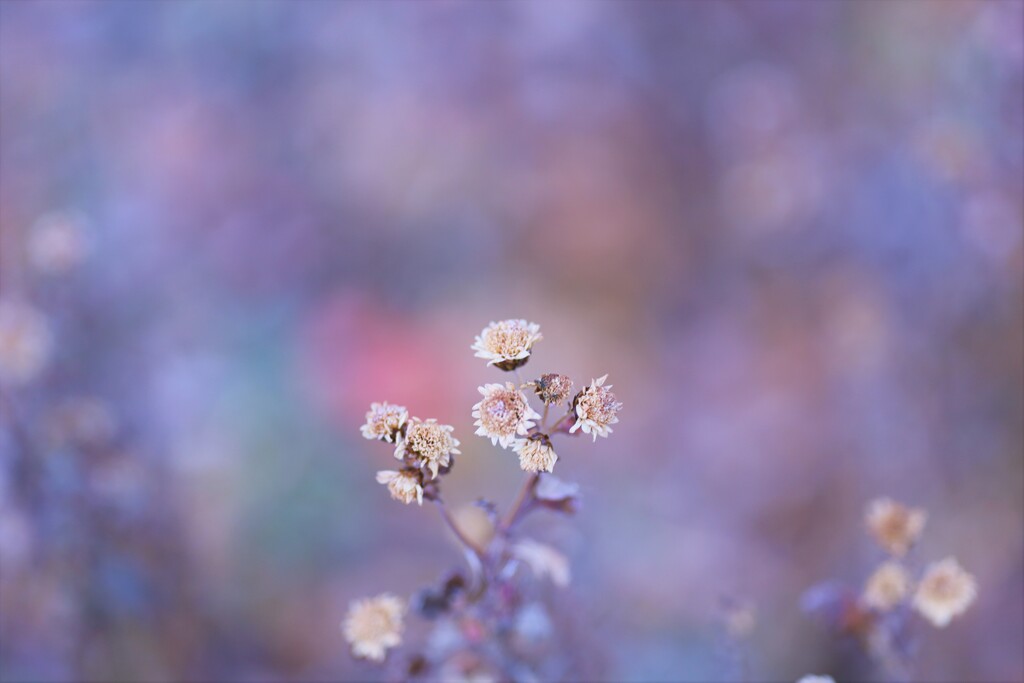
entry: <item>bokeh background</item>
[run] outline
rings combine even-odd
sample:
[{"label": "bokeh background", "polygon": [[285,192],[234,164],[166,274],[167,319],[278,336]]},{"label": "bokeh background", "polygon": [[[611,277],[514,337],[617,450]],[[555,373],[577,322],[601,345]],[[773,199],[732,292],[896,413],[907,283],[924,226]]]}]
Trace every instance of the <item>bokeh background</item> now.
[{"label": "bokeh background", "polygon": [[[847,655],[799,606],[804,590],[829,577],[857,586],[881,557],[862,531],[864,503],[885,494],[929,509],[920,561],[954,555],[979,578],[980,596],[971,612],[923,640],[915,669],[923,681],[1024,680],[1024,249],[1024,3],[1009,1],[777,2],[153,2],[0,2],[0,298],[29,302],[46,317],[53,341],[49,362],[33,381],[6,388],[0,440],[0,680],[366,680],[376,672],[351,660],[337,626],[351,598],[387,590],[408,595],[461,561],[431,509],[399,506],[372,479],[390,455],[357,432],[370,401],[385,399],[454,425],[465,452],[445,489],[457,505],[484,496],[507,506],[522,479],[514,456],[471,434],[476,387],[498,377],[468,350],[474,335],[492,319],[528,317],[545,333],[527,370],[567,372],[579,382],[607,373],[625,407],[611,439],[564,444],[556,473],[583,485],[585,507],[575,519],[538,518],[530,530],[571,557],[574,579],[566,597],[607,681],[727,680],[735,674],[722,634],[722,597],[753,605],[758,619],[744,646],[751,680],[792,680],[811,671],[859,681],[878,676]],[[56,248],[32,247],[34,231],[57,222],[68,229]]]}]

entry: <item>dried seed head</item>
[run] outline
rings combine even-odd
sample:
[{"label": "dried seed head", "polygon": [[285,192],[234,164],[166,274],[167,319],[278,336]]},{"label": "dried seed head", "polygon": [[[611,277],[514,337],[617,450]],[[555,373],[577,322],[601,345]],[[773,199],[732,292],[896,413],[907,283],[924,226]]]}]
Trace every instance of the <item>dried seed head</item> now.
[{"label": "dried seed head", "polygon": [[573,386],[572,380],[567,376],[555,373],[549,373],[543,375],[539,378],[531,383],[536,393],[545,404],[550,405],[557,405],[566,402],[572,394]]},{"label": "dried seed head", "polygon": [[395,453],[396,458],[407,461],[417,467],[429,469],[433,478],[437,478],[439,469],[450,465],[451,455],[460,453],[458,447],[460,442],[451,435],[454,429],[451,425],[439,425],[435,419],[421,420],[417,418],[410,418],[406,425],[405,435],[399,437]]},{"label": "dried seed head", "polygon": [[923,509],[909,508],[888,498],[880,498],[872,501],[867,508],[865,520],[870,533],[883,549],[897,557],[902,557],[916,541],[924,527],[928,515]]},{"label": "dried seed head", "polygon": [[402,428],[410,417],[405,407],[382,402],[383,403],[372,403],[369,410],[366,414],[366,423],[361,428],[362,435],[367,439],[374,440],[380,440],[390,443],[394,443],[400,434]]},{"label": "dried seed head", "polygon": [[977,583],[974,577],[962,568],[954,557],[950,557],[941,561],[933,563],[928,567],[915,593],[913,600],[913,607],[936,627],[943,628],[955,617],[967,610],[977,597]]},{"label": "dried seed head", "polygon": [[558,458],[548,437],[543,434],[536,434],[524,439],[520,439],[515,442],[513,449],[519,456],[520,467],[525,471],[532,472],[551,472]]},{"label": "dried seed head", "polygon": [[529,357],[533,344],[542,339],[539,326],[522,319],[511,319],[498,322],[491,322],[476,338],[471,348],[476,352],[474,356],[486,359],[489,365],[494,365],[503,370],[510,371],[525,364]]},{"label": "dried seed head", "polygon": [[386,592],[373,598],[360,599],[352,603],[342,626],[345,638],[350,643],[354,656],[380,662],[384,660],[389,649],[398,646],[401,642],[405,604],[401,599]]},{"label": "dried seed head", "polygon": [[0,382],[7,382],[13,385],[23,385],[32,381],[45,367],[50,357],[53,346],[53,341],[48,323],[45,317],[33,307],[20,301],[0,301]]},{"label": "dried seed head", "polygon": [[610,391],[612,385],[603,386],[608,376],[606,375],[592,381],[591,385],[580,391],[573,400],[573,409],[577,417],[575,424],[570,428],[570,433],[574,433],[580,429],[587,434],[592,434],[595,442],[598,436],[606,437],[613,431],[610,425],[618,422],[617,414],[621,409],[622,405],[617,399],[614,393]]},{"label": "dried seed head", "polygon": [[898,562],[890,560],[885,562],[877,568],[867,581],[862,596],[862,600],[867,606],[880,611],[888,611],[903,601],[909,593],[911,586],[911,579],[905,568]]},{"label": "dried seed head", "polygon": [[387,486],[389,492],[392,498],[406,504],[410,504],[415,501],[422,506],[423,490],[420,470],[414,470],[404,469],[400,471],[388,470],[379,471],[376,475],[376,481]]},{"label": "dried seed head", "polygon": [[525,395],[511,383],[489,384],[479,387],[479,392],[483,395],[483,399],[473,406],[472,416],[476,418],[477,434],[491,439],[492,444],[499,444],[504,448],[509,447],[518,436],[527,434],[529,430],[540,417],[529,405]]}]

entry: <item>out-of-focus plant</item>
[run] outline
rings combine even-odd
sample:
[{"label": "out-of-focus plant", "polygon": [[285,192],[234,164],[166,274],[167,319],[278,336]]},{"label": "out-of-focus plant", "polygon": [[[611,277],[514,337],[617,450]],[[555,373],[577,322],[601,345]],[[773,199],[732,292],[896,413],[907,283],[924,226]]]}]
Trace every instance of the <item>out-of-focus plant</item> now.
[{"label": "out-of-focus plant", "polygon": [[[442,495],[441,482],[453,467],[460,443],[453,435],[453,427],[411,416],[405,407],[384,403],[373,403],[361,431],[366,438],[393,445],[398,468],[378,471],[377,481],[386,486],[392,497],[405,504],[431,502],[461,545],[470,571],[453,570],[438,586],[423,590],[409,602],[388,593],[353,602],[342,627],[355,656],[382,663],[390,650],[402,645],[405,617],[409,607],[435,624],[425,646],[408,656],[398,675],[410,678],[425,675],[462,680],[533,680],[544,670],[545,649],[537,646],[551,630],[551,617],[539,602],[530,600],[520,567],[526,567],[534,576],[564,588],[570,581],[569,560],[555,548],[519,534],[520,524],[532,512],[543,510],[572,515],[579,505],[579,487],[551,474],[559,458],[553,444],[554,437],[574,435],[609,436],[621,407],[604,375],[577,392],[569,376],[551,373],[524,382],[519,369],[529,361],[534,344],[543,338],[538,325],[515,319],[488,324],[471,347],[488,365],[513,374],[517,381],[480,385],[481,400],[471,409],[478,435],[491,440],[492,444],[514,452],[527,475],[515,500],[503,515],[491,501],[477,501],[486,523],[474,523],[470,516],[451,513]],[[540,413],[531,406],[529,393],[543,405]]]},{"label": "out-of-focus plant", "polygon": [[868,504],[865,514],[865,522],[868,533],[887,555],[866,581],[862,590],[858,592],[836,581],[828,581],[813,587],[804,594],[803,603],[805,610],[821,617],[825,624],[839,637],[852,638],[885,674],[896,680],[911,680],[914,658],[925,622],[936,628],[945,628],[953,619],[966,611],[976,599],[977,585],[975,578],[960,566],[953,556],[931,563],[921,571],[909,559],[909,554],[923,531],[928,518],[924,509],[909,507],[888,498],[878,498]]}]

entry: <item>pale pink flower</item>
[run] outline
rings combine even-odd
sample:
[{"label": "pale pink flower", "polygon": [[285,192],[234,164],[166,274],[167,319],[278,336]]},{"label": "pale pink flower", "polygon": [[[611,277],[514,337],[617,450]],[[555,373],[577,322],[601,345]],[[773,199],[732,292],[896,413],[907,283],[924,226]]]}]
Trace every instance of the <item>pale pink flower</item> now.
[{"label": "pale pink flower", "polygon": [[355,656],[378,662],[384,661],[388,650],[399,645],[402,639],[403,623],[406,606],[401,599],[391,594],[385,593],[372,598],[365,598],[353,602],[342,625],[344,636],[349,643]]},{"label": "pale pink flower", "polygon": [[503,384],[488,384],[477,388],[484,398],[473,406],[472,416],[476,419],[477,434],[491,439],[492,444],[499,444],[504,448],[509,447],[519,435],[525,435],[540,417],[530,406],[525,395],[510,382]]},{"label": "pale pink flower", "polygon": [[608,375],[605,375],[592,381],[591,385],[578,393],[573,402],[573,409],[577,418],[576,423],[569,429],[572,434],[581,429],[586,434],[592,434],[595,442],[598,436],[606,437],[613,431],[610,425],[618,422],[617,414],[621,409],[622,405],[617,399],[614,393],[610,391],[612,385],[604,385]]},{"label": "pale pink flower", "polygon": [[491,322],[476,338],[471,348],[476,352],[474,356],[486,359],[489,365],[494,365],[503,370],[512,370],[526,363],[530,355],[533,344],[542,339],[539,326],[522,319],[510,319],[498,322]]}]

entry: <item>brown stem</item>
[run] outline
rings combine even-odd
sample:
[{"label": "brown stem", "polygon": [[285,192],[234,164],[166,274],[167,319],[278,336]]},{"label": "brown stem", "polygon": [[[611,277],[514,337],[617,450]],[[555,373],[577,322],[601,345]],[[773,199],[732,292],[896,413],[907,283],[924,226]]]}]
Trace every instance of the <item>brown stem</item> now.
[{"label": "brown stem", "polygon": [[540,431],[547,434],[547,421],[550,407],[549,404],[545,403],[540,426]]},{"label": "brown stem", "polygon": [[441,515],[448,527],[461,543],[474,554],[483,565],[484,559],[484,551],[465,535],[452,518],[443,502],[440,498],[435,498],[434,500]]},{"label": "brown stem", "polygon": [[505,520],[501,526],[502,531],[507,533],[523,511],[527,500],[531,497],[532,491],[539,479],[539,473],[532,473],[524,482],[513,505],[510,509]]}]

